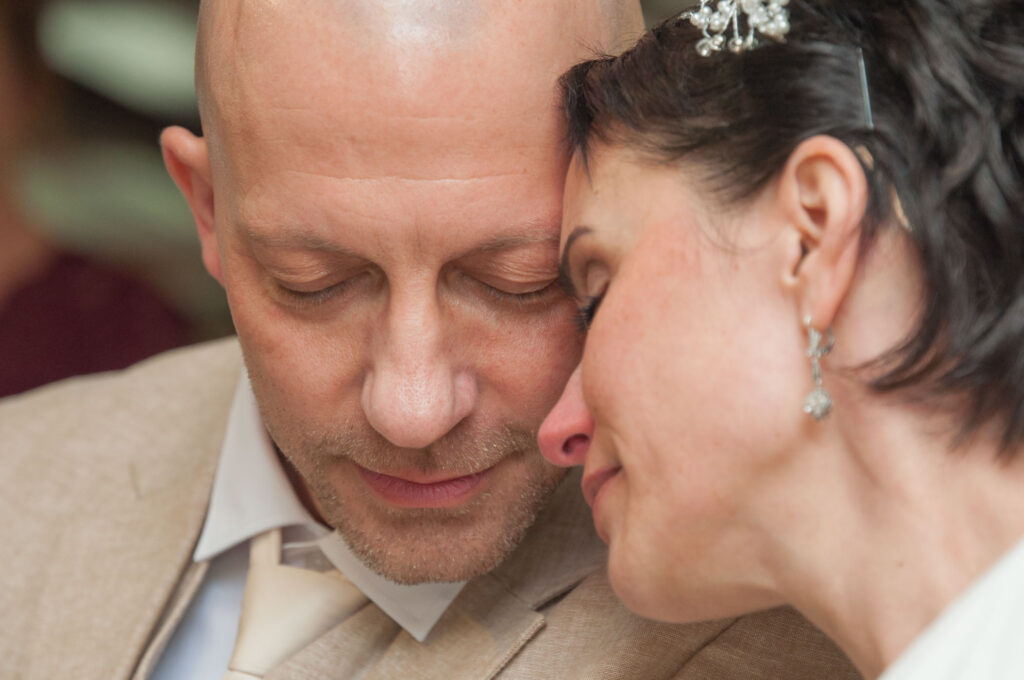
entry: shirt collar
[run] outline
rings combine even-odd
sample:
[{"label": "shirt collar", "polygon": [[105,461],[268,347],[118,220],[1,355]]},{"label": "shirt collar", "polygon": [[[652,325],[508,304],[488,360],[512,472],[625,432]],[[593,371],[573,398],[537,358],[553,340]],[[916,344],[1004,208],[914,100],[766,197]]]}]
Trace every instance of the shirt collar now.
[{"label": "shirt collar", "polygon": [[[243,370],[231,407],[205,524],[193,555],[196,562],[209,560],[238,544],[268,530],[291,526],[305,526],[323,533],[325,529],[303,507],[282,468],[276,452],[263,424],[248,377]],[[371,600],[421,643],[461,590],[465,583],[431,583],[408,586],[390,582],[363,564],[351,551],[337,532],[330,532],[318,542],[325,556]]]},{"label": "shirt collar", "polygon": [[192,558],[197,562],[209,560],[236,545],[268,530],[293,525],[316,525],[315,521],[297,498],[281,466],[275,450],[263,425],[247,375],[243,372],[229,413],[227,426],[204,527]]},{"label": "shirt collar", "polygon": [[369,568],[353,553],[339,533],[335,531],[321,539],[318,543],[323,553],[341,572],[382,610],[418,641],[423,642],[433,627],[465,586],[465,582],[449,583],[426,583],[414,585],[402,585],[389,581]]}]

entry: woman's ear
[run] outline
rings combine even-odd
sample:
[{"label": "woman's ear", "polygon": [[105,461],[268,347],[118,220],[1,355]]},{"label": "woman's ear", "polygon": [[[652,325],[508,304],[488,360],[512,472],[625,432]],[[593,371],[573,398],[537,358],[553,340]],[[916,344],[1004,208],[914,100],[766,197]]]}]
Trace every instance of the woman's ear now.
[{"label": "woman's ear", "polygon": [[801,320],[808,319],[818,329],[830,326],[852,285],[859,257],[861,226],[868,200],[867,179],[855,154],[847,145],[832,137],[821,135],[803,141],[791,154],[780,176],[776,195],[777,207],[791,230],[792,241],[799,244],[799,248],[794,247],[782,279],[796,296]]},{"label": "woman's ear", "polygon": [[210,274],[223,285],[223,279],[215,226],[214,195],[212,185],[212,176],[207,145],[205,140],[180,127],[170,127],[163,131],[160,139],[164,161],[169,173],[188,203],[195,221],[200,242],[204,265]]}]

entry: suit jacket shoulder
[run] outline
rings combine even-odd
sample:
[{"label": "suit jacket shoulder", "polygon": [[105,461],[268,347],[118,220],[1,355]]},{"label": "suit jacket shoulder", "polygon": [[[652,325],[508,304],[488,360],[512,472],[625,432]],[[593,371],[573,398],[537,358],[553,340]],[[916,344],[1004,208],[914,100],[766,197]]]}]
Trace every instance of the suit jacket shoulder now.
[{"label": "suit jacket shoulder", "polygon": [[0,401],[0,539],[5,547],[4,577],[0,582],[0,654],[14,677],[57,677],[73,670],[79,677],[123,677],[128,674],[186,565],[203,520],[228,413],[242,365],[237,342],[231,339],[166,353],[124,371],[73,379]]},{"label": "suit jacket shoulder", "polygon": [[[61,457],[77,446],[90,449],[89,467],[104,461],[155,458],[144,449],[134,449],[123,444],[125,436],[163,438],[185,441],[210,420],[225,415],[238,380],[242,364],[237,342],[233,337],[164,353],[123,370],[73,378],[0,400],[0,441],[4,442],[2,460],[5,467],[29,454],[29,449],[41,449],[30,454],[39,463],[39,455]],[[181,428],[182,418],[197,427]],[[40,479],[37,470],[30,478]]]}]

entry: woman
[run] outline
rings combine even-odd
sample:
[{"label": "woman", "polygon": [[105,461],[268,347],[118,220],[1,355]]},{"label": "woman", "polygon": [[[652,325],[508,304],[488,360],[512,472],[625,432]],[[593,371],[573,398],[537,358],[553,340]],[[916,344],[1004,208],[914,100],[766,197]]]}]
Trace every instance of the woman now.
[{"label": "woman", "polygon": [[610,546],[609,578],[625,603],[644,616],[673,621],[720,617],[790,602],[835,639],[866,676],[945,678],[1024,677],[1021,631],[1024,615],[1024,229],[1024,6],[1018,1],[931,0],[744,2],[705,8],[657,27],[626,54],[579,64],[563,80],[574,157],[567,179],[562,241],[563,279],[580,302],[587,338],[581,366],[540,432],[542,450],[553,463],[584,465],[583,487],[600,533]]}]

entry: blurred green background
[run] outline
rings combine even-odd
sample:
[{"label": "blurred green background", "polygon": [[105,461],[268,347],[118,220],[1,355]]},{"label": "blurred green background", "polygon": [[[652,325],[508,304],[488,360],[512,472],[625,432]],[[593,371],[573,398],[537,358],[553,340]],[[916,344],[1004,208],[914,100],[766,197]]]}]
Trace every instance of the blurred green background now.
[{"label": "blurred green background", "polygon": [[[54,0],[46,4],[38,35],[45,62],[58,74],[59,121],[27,161],[19,183],[25,208],[57,241],[77,251],[117,265],[149,281],[194,323],[198,340],[232,332],[224,298],[217,284],[203,271],[189,211],[164,170],[157,143],[158,131],[168,124],[181,124],[198,131],[192,76],[196,0]],[[645,16],[650,24],[683,10],[692,0],[644,0]]]}]

